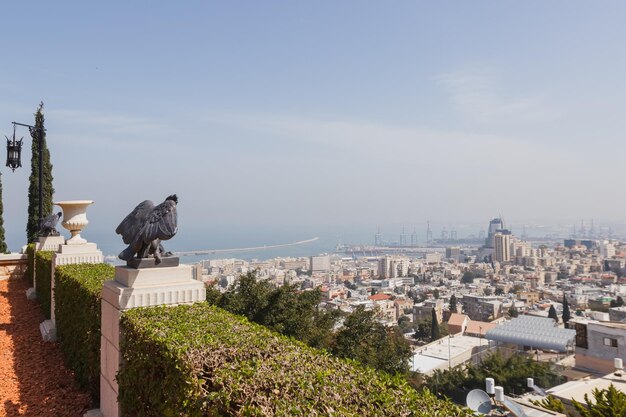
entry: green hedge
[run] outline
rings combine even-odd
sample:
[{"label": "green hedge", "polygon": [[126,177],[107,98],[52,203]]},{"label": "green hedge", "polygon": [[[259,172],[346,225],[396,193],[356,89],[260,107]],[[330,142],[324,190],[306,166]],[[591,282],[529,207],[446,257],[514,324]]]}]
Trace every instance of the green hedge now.
[{"label": "green hedge", "polygon": [[76,379],[83,388],[88,389],[95,401],[99,395],[101,306],[101,292],[104,281],[114,279],[114,267],[107,264],[71,264],[57,267],[55,273],[55,310],[57,334],[61,349],[68,365],[75,373]]},{"label": "green hedge", "polygon": [[51,266],[53,252],[49,251],[38,251],[35,255],[35,269],[36,291],[37,299],[44,315],[46,319],[50,319],[51,313]]},{"label": "green hedge", "polygon": [[34,244],[31,243],[26,246],[27,264],[26,270],[24,276],[32,287],[33,284],[34,258]]},{"label": "green hedge", "polygon": [[470,416],[468,412],[450,402],[439,400],[428,392],[417,393],[399,376],[394,377],[360,366],[356,362],[339,359],[288,338],[206,303],[191,305],[134,309],[123,313],[121,321],[122,331],[121,351],[124,363],[117,377],[119,385],[119,401],[123,415],[134,416],[347,416]]}]

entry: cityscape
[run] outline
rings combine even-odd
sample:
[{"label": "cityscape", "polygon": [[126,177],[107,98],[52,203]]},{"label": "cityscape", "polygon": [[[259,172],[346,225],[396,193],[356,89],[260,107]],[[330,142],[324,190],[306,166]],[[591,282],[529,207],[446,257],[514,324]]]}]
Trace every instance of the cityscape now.
[{"label": "cityscape", "polygon": [[[374,312],[377,320],[389,327],[400,326],[411,345],[410,370],[427,375],[469,363],[476,363],[490,351],[501,345],[516,345],[536,352],[536,358],[560,369],[574,381],[557,387],[544,387],[553,397],[571,405],[572,396],[582,401],[581,393],[588,392],[588,387],[604,387],[613,382],[620,391],[626,389],[626,380],[615,379],[612,374],[620,357],[621,341],[626,339],[626,310],[623,300],[626,295],[626,246],[608,229],[597,229],[592,219],[587,230],[582,220],[578,230],[562,240],[555,237],[531,238],[513,235],[500,217],[488,221],[487,232],[463,239],[456,238],[454,231],[442,232],[441,239],[434,239],[428,228],[428,242],[418,242],[415,231],[409,236],[403,229],[397,241],[386,242],[377,230],[371,244],[338,245],[334,253],[302,257],[280,257],[264,260],[246,260],[234,258],[213,259],[196,263],[194,271],[197,278],[224,293],[237,285],[239,276],[254,272],[257,280],[266,280],[276,286],[292,285],[304,291],[319,288],[323,296],[322,307],[350,314],[360,307]],[[533,327],[541,327],[545,320],[554,320],[562,326],[553,328],[551,336],[541,340],[533,332]],[[513,337],[505,330],[523,316],[531,327]],[[435,339],[423,328],[432,328],[432,317],[448,331]],[[523,402],[538,401],[542,396],[531,390]],[[590,380],[594,375],[607,375]]]}]

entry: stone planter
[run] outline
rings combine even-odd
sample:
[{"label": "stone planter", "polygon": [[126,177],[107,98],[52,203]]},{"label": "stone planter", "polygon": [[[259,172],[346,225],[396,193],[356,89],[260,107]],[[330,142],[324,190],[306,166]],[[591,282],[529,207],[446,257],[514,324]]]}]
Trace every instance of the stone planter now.
[{"label": "stone planter", "polygon": [[80,236],[80,233],[89,223],[87,219],[86,212],[88,206],[94,203],[92,200],[75,200],[73,201],[63,201],[54,203],[62,208],[63,214],[62,226],[71,232],[71,238],[66,241],[66,245],[78,245],[87,243],[87,241]]}]

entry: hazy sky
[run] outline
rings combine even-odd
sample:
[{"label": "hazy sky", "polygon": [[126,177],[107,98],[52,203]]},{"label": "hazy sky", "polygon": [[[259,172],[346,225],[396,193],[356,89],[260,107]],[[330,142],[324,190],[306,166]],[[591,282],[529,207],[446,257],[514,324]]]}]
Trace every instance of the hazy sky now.
[{"label": "hazy sky", "polygon": [[[11,121],[31,123],[38,103],[43,99],[57,199],[95,199],[89,214],[91,223],[84,235],[111,238],[116,224],[143,199],[161,200],[171,193],[179,194],[180,240],[210,236],[212,246],[236,244],[238,237],[255,234],[251,240],[272,241],[278,235],[304,239],[320,230],[349,234],[357,230],[372,234],[378,224],[394,233],[401,224],[422,229],[427,217],[435,224],[485,224],[499,212],[512,222],[573,222],[582,217],[621,223],[626,207],[623,190],[626,119],[626,2],[547,1],[368,2],[364,1],[162,2],[10,2],[3,4],[0,31],[0,134],[11,135]],[[22,168],[14,173],[3,167],[4,218],[9,246],[16,250],[24,241],[31,138],[22,130],[27,141]]]}]

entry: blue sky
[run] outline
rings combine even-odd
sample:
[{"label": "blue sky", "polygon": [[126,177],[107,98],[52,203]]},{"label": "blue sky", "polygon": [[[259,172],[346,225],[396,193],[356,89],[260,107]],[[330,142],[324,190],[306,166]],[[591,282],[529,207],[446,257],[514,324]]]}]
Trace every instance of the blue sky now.
[{"label": "blue sky", "polygon": [[[624,200],[622,196],[626,95],[625,2],[532,1],[522,2],[334,2],[110,2],[11,2],[4,5],[0,39],[0,133],[11,135],[11,121],[29,122],[40,100],[45,102],[49,144],[54,166],[56,199],[94,199],[86,238],[116,240],[112,229],[142,199],[160,200],[174,192],[180,196],[180,246],[199,244],[205,235],[215,247],[250,241],[294,240],[325,232],[371,235],[378,224],[395,235],[402,224],[423,234],[426,218],[436,225],[484,224],[500,212],[514,224],[550,222],[565,224],[593,217],[600,222],[622,223]],[[4,167],[2,179],[8,244],[15,250],[23,243],[28,167],[11,173]]]}]

